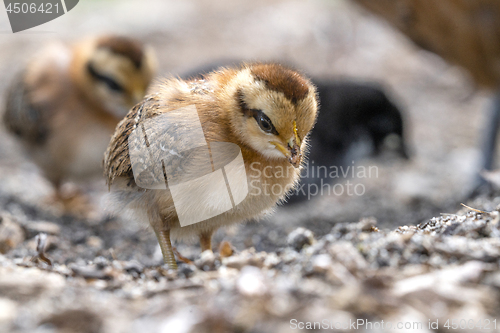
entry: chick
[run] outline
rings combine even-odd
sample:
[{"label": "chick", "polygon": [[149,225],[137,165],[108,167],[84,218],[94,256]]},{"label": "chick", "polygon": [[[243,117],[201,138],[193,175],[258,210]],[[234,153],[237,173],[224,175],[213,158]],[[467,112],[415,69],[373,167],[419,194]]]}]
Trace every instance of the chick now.
[{"label": "chick", "polygon": [[[168,79],[154,87],[143,101],[134,107],[119,124],[105,154],[104,173],[108,184],[112,189],[110,210],[121,211],[128,207],[137,219],[148,219],[157,236],[163,255],[165,263],[174,268],[176,263],[171,244],[171,238],[187,239],[198,235],[202,251],[211,249],[212,234],[219,228],[261,215],[282,200],[298,181],[303,157],[307,149],[307,136],[315,123],[318,105],[315,88],[310,81],[295,71],[277,64],[256,64],[243,64],[239,68],[222,69],[205,75],[203,79],[188,81],[177,79]],[[212,152],[210,158],[215,161],[214,147],[216,143],[231,143],[237,145],[243,159],[246,178],[242,181],[231,185],[231,190],[249,187],[248,194],[226,211],[197,223],[181,227],[177,202],[173,200],[175,179],[169,178],[167,163],[159,164],[168,185],[168,189],[146,189],[138,186],[130,153],[135,141],[130,139],[136,129],[142,129],[151,138],[163,131],[162,116],[173,114],[178,116],[177,121],[166,125],[175,128],[179,124],[195,124],[197,119],[187,119],[192,112],[186,107],[194,107],[205,138]],[[218,205],[222,199],[218,197],[210,197],[211,188],[204,188],[206,197],[190,198],[190,192],[183,193],[185,201],[192,204],[189,208],[195,213],[207,206]],[[166,136],[157,135],[162,141],[174,141],[182,145],[195,134],[194,130],[182,135],[170,132]],[[178,155],[179,150],[165,149],[154,140],[148,139],[148,148],[159,147],[149,153],[159,159],[158,150],[165,150],[172,155]],[[178,166],[190,159],[180,157]],[[214,167],[211,171],[215,172],[223,166]],[[232,181],[225,175],[226,184]]]},{"label": "chick", "polygon": [[[309,136],[310,149],[307,162],[302,170],[300,183],[289,196],[286,206],[308,200],[320,195],[320,189],[342,179],[328,177],[332,168],[347,170],[358,158],[375,157],[388,152],[393,153],[397,157],[408,159],[408,153],[405,141],[403,116],[400,110],[387,95],[382,87],[374,83],[355,82],[344,80],[318,80],[311,78],[317,90],[321,107],[316,126]],[[214,62],[201,66],[182,75],[187,78],[201,78],[203,73],[207,73],[221,66],[234,63],[233,59]],[[325,175],[324,170],[329,170]]]},{"label": "chick", "polygon": [[84,40],[71,46],[55,43],[48,46],[33,58],[15,79],[8,91],[3,119],[7,129],[17,137],[29,155],[55,187],[58,195],[63,182],[67,180],[80,180],[102,173],[102,158],[115,127],[131,107],[143,98],[155,71],[156,61],[152,50],[131,38],[116,36],[101,36]]}]

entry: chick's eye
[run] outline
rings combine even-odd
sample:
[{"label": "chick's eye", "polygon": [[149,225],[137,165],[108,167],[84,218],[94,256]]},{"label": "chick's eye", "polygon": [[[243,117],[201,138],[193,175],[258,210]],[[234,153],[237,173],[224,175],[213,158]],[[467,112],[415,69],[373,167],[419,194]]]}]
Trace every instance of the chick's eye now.
[{"label": "chick's eye", "polygon": [[119,84],[114,80],[108,77],[103,77],[101,80],[109,89],[118,92],[123,92],[124,90],[120,84]]},{"label": "chick's eye", "polygon": [[88,63],[87,65],[87,69],[89,73],[95,80],[99,81],[107,86],[110,90],[121,93],[124,92],[124,88],[112,78],[106,75],[100,73],[96,70],[92,64],[93,63]]},{"label": "chick's eye", "polygon": [[263,116],[259,116],[258,119],[258,123],[262,130],[263,130],[266,132],[271,132],[272,130],[272,125],[269,119],[267,119]]},{"label": "chick's eye", "polygon": [[255,110],[255,118],[259,126],[264,132],[269,133],[277,134],[277,132],[274,126],[271,121],[263,112],[259,110]]}]

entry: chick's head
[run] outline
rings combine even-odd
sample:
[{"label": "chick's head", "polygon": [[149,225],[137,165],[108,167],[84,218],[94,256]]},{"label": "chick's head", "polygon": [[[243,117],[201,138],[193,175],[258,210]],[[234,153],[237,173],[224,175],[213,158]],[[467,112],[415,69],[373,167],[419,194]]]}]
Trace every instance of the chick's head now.
[{"label": "chick's head", "polygon": [[77,48],[75,54],[75,62],[73,75],[80,87],[89,98],[103,106],[106,111],[118,117],[122,118],[132,106],[141,101],[156,70],[156,58],[152,49],[131,38],[118,36],[104,36],[87,41]]},{"label": "chick's head", "polygon": [[295,71],[277,64],[255,64],[247,66],[237,73],[233,87],[236,103],[235,107],[237,111],[233,113],[231,121],[236,132],[243,144],[247,145],[269,160],[286,159],[295,167],[300,167],[302,156],[306,149],[306,137],[314,125],[316,119],[318,104],[315,88],[310,81]]}]

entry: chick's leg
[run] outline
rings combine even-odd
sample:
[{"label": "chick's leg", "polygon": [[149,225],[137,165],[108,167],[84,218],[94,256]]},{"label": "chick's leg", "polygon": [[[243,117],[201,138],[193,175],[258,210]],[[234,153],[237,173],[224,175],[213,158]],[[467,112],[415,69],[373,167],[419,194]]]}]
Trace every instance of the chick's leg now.
[{"label": "chick's leg", "polygon": [[159,231],[155,230],[156,235],[163,255],[164,263],[168,265],[169,267],[173,269],[177,269],[177,265],[174,253],[172,247],[170,237],[170,230],[161,230]]},{"label": "chick's leg", "polygon": [[212,250],[212,246],[211,242],[213,233],[213,231],[208,231],[210,232],[204,232],[199,235],[200,241],[201,251]]}]

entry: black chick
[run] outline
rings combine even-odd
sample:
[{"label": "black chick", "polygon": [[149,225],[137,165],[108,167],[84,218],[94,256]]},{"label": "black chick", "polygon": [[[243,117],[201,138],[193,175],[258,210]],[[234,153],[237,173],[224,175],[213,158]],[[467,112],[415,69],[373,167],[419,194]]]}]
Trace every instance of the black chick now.
[{"label": "black chick", "polygon": [[[407,159],[408,155],[404,137],[404,131],[403,118],[400,110],[387,96],[378,84],[368,83],[359,83],[347,81],[317,81],[313,80],[318,92],[320,101],[320,111],[316,125],[310,135],[310,146],[309,161],[302,173],[300,186],[290,196],[288,202],[292,204],[313,198],[321,193],[321,186],[338,182],[343,178],[341,173],[348,171],[348,166],[352,168],[356,159],[369,156],[374,157],[379,155],[387,149],[392,151],[400,157]],[[338,172],[331,173],[335,168]],[[339,178],[331,177],[338,174]]]}]

